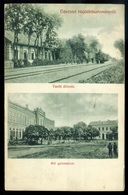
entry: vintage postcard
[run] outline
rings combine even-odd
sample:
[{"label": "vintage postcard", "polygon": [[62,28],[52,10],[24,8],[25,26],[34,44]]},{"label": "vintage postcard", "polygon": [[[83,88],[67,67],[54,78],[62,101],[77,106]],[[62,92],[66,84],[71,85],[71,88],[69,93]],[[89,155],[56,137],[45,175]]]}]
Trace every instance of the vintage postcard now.
[{"label": "vintage postcard", "polygon": [[4,42],[5,96],[5,141],[5,190],[60,191],[122,191],[125,189],[124,182],[125,163],[124,162],[124,101],[125,68],[124,51],[124,4],[5,4],[4,11]]},{"label": "vintage postcard", "polygon": [[49,4],[5,4],[5,31],[4,35],[5,45],[4,50],[5,64],[4,62],[5,70],[5,82],[8,83],[84,83],[124,83],[124,5],[120,4],[97,4]]}]

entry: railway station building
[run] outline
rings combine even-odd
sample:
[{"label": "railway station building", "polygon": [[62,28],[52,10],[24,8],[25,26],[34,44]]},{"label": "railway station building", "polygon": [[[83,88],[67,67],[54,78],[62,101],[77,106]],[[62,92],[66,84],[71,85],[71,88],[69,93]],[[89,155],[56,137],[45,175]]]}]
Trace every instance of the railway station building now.
[{"label": "railway station building", "polygon": [[55,122],[52,120],[47,118],[45,112],[41,109],[43,108],[37,108],[33,110],[31,110],[27,107],[29,106],[27,104],[26,107],[24,107],[13,102],[9,100],[8,103],[8,140],[15,138],[21,139],[23,138],[23,134],[27,126],[28,127],[30,125],[39,125],[43,126],[49,130],[52,129],[54,130]]},{"label": "railway station building", "polygon": [[109,120],[105,121],[98,121],[90,122],[89,126],[90,124],[91,126],[97,128],[95,129],[99,130],[100,135],[99,135],[98,139],[107,139],[107,133],[110,133],[111,132],[111,128],[114,127],[116,127],[118,130],[118,121],[116,120]]},{"label": "railway station building", "polygon": [[[18,50],[17,52],[18,60],[20,59],[22,60],[27,59],[31,64],[36,57],[35,50],[35,38],[33,37],[31,37],[29,46],[29,50],[28,47],[28,40],[27,36],[23,34],[19,34],[18,37]],[[5,31],[4,40],[4,60],[5,68],[13,68],[14,66],[13,60],[14,58],[14,52],[16,52],[16,51],[13,45],[14,45],[14,33],[10,31]],[[39,57],[39,59],[46,59],[52,61],[54,56],[52,51],[43,47],[44,48],[40,48]]]}]

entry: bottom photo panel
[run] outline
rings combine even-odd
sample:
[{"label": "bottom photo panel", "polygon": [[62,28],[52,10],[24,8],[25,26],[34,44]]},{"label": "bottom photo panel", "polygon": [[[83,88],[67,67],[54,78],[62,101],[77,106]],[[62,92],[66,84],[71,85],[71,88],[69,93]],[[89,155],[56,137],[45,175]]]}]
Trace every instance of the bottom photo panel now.
[{"label": "bottom photo panel", "polygon": [[104,159],[109,159],[118,158],[118,94],[86,93],[8,93],[7,116],[7,148],[8,158],[33,159]]}]

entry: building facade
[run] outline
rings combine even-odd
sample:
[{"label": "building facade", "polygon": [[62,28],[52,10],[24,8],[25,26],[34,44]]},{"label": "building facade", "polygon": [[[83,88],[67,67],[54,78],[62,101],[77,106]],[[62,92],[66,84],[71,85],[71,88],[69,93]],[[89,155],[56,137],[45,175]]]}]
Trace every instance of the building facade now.
[{"label": "building facade", "polygon": [[100,135],[99,136],[98,138],[101,139],[107,139],[107,133],[110,133],[111,132],[111,128],[114,127],[118,128],[118,121],[116,120],[109,120],[105,121],[98,121],[90,122],[89,126],[90,124],[91,126],[97,128],[95,129],[99,130]]},{"label": "building facade", "polygon": [[21,139],[23,138],[23,134],[27,126],[28,127],[30,125],[40,125],[46,127],[48,130],[53,129],[54,129],[54,121],[47,118],[46,117],[45,112],[41,109],[43,108],[37,108],[34,110],[33,111],[28,108],[28,105],[26,105],[26,107],[21,106],[9,100],[8,103],[8,139],[12,139],[14,138]]},{"label": "building facade", "polygon": [[[18,50],[16,56],[17,54],[18,59],[25,60],[27,59],[31,64],[36,57],[36,52],[35,41],[34,37],[31,37],[29,45],[29,48],[28,45],[28,40],[27,36],[23,34],[19,34],[18,39]],[[13,48],[14,40],[14,33],[10,31],[5,31],[4,42],[4,58],[5,68],[13,68],[14,66],[13,62],[14,56],[15,48]],[[47,49],[47,50],[42,47],[41,49],[40,47],[39,58],[40,59],[46,59],[52,61],[54,56],[55,59],[55,55],[52,54],[54,54],[51,50]]]}]

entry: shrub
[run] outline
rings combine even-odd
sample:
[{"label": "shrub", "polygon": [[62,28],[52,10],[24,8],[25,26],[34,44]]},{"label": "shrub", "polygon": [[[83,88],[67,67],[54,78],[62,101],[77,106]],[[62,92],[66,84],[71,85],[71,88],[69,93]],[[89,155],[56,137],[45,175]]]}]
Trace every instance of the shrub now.
[{"label": "shrub", "polygon": [[35,59],[32,64],[32,66],[41,66],[54,65],[62,63],[65,63],[61,61],[63,60],[55,60],[51,61],[46,59],[42,60],[43,59]]},{"label": "shrub", "polygon": [[19,66],[18,60],[12,60],[14,64],[14,68],[18,68]]},{"label": "shrub", "polygon": [[8,146],[9,145],[16,145],[16,140],[9,140]]},{"label": "shrub", "polygon": [[32,63],[32,66],[41,66],[42,64],[42,60],[40,59],[34,59]]},{"label": "shrub", "polygon": [[17,68],[27,67],[34,66],[42,66],[53,65],[66,63],[64,61],[60,59],[51,61],[46,59],[42,60],[43,59],[34,59],[32,63],[32,64],[27,60],[26,59],[24,60],[21,59],[16,61],[13,60],[14,63],[14,67]]},{"label": "shrub", "polygon": [[26,67],[30,67],[31,65],[31,64],[28,60],[24,60],[20,59],[19,60],[15,60],[15,62],[13,59],[14,64],[14,68],[19,68]]},{"label": "shrub", "polygon": [[19,61],[18,59],[18,67],[24,67],[24,62],[21,58]]},{"label": "shrub", "polygon": [[24,67],[30,67],[31,65],[31,63],[27,60],[23,60],[24,62]]}]

